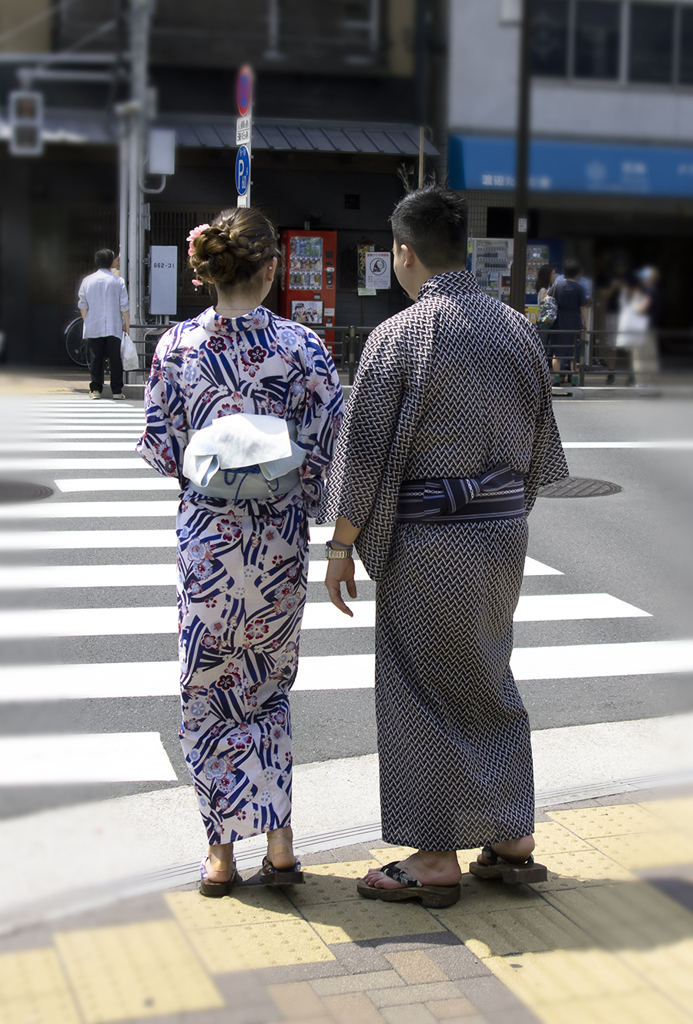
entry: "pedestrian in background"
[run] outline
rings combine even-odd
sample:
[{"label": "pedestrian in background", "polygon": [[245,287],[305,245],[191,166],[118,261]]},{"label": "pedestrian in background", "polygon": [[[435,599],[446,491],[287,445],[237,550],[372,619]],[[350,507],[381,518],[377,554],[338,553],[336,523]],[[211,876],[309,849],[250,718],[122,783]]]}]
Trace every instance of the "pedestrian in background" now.
[{"label": "pedestrian in background", "polygon": [[[308,516],[316,516],[343,411],[342,389],[332,360],[320,338],[306,326],[279,317],[261,305],[273,285],[280,247],[275,227],[259,211],[234,207],[190,232],[189,258],[197,279],[216,285],[217,305],[167,331],[157,345],[145,396],[146,429],[136,449],[160,474],[180,479],[182,494],[177,518],[179,649],[182,707],[181,744],[209,841],[208,855],[201,864],[200,893],[212,897],[225,895],[236,881],[233,842],[266,832],[268,845],[262,873],[264,883],[291,884],[304,880],[292,849],[292,741],[289,694],[297,673],[299,636],[307,588]],[[270,455],[280,436],[292,455]]]},{"label": "pedestrian in background", "polygon": [[392,215],[394,272],[414,305],[376,327],[366,343],[338,441],[322,519],[337,519],[332,542],[328,543],[326,585],[332,602],[345,614],[353,614],[340,595],[342,581],[355,598],[354,543],[377,589],[375,688],[383,836],[387,842],[417,848],[412,856],[368,873],[357,889],[365,897],[390,901],[417,897],[432,906],[450,905],[460,898],[458,850],[480,845],[484,848],[470,870],[481,877],[528,883],[546,878],[546,868],[533,864],[534,792],[529,721],[509,665],[513,641],[513,617],[522,584],[528,535],[527,518],[541,485],[566,477],[568,471],[552,410],[550,381],[545,355],[534,326],[523,315],[483,292],[467,269],[467,206],[455,191],[429,185],[402,198]]},{"label": "pedestrian in background", "polygon": [[85,278],[79,287],[78,304],[84,321],[83,336],[87,341],[87,349],[91,379],[90,384],[90,399],[101,399],[104,383],[104,361],[108,357],[110,369],[110,383],[113,399],[123,400],[123,370],[121,358],[121,344],[123,332],[129,332],[129,305],[127,291],[124,280],[110,271],[116,257],[111,249],[101,249],[95,253],[96,272]]},{"label": "pedestrian in background", "polygon": [[627,277],[625,286],[621,292],[621,303],[616,344],[618,348],[627,351],[629,358],[630,370],[626,386],[635,387],[638,383],[648,385],[652,384],[659,367],[656,335],[652,329],[651,313],[653,298],[643,283],[643,274],[631,274]]},{"label": "pedestrian in background", "polygon": [[555,320],[555,312],[552,307],[556,304],[544,302],[549,297],[549,291],[556,279],[556,269],[548,263],[539,267],[535,284],[535,289],[537,294],[538,316],[537,326],[542,344],[547,347],[550,330]]},{"label": "pedestrian in background", "polygon": [[[575,370],[575,354],[580,334],[586,325],[587,307],[588,299],[584,286],[578,280],[583,272],[578,260],[570,259],[564,263],[564,276],[557,278],[548,293],[555,298],[557,306],[557,315],[554,323],[549,345],[549,353],[553,358],[552,366],[555,373],[565,370]],[[569,377],[568,373],[560,377]],[[560,331],[568,333],[555,333]]]}]

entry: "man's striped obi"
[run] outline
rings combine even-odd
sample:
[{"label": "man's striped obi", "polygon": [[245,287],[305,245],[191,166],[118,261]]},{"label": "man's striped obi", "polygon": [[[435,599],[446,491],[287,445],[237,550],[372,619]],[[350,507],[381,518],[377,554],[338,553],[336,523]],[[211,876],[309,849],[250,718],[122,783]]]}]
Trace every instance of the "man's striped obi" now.
[{"label": "man's striped obi", "polygon": [[499,466],[475,478],[454,478],[420,481],[407,481],[401,486],[395,519],[399,523],[437,523],[492,519],[518,518],[525,515],[523,474],[512,470],[505,466]]}]

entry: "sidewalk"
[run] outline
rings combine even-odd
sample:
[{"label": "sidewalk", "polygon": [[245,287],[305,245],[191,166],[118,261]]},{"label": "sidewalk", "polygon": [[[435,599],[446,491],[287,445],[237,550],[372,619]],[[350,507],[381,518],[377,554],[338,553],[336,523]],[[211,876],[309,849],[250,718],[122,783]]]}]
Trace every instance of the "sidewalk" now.
[{"label": "sidewalk", "polygon": [[[96,1024],[156,1019],[164,1024],[431,1024],[527,1024],[537,1020],[552,1024],[682,1024],[693,1020],[693,792],[690,787],[653,797],[652,791],[566,805],[540,813],[536,830],[538,859],[549,867],[549,881],[533,887],[484,883],[465,873],[462,900],[452,908],[428,911],[417,902],[391,905],[359,898],[353,881],[369,867],[401,857],[408,851],[373,842],[302,856],[307,884],[281,892],[260,886],[254,870],[244,872],[244,883],[222,900],[203,899],[192,883],[0,937],[0,1021],[4,1024]],[[463,869],[477,850],[459,853]]]}]

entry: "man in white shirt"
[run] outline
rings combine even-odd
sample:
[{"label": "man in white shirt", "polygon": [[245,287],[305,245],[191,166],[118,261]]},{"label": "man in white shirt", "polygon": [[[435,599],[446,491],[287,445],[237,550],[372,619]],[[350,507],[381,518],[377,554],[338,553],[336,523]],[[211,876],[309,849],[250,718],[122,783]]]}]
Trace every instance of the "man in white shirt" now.
[{"label": "man in white shirt", "polygon": [[122,278],[109,271],[115,257],[111,249],[102,249],[95,253],[96,272],[85,278],[79,287],[79,306],[84,321],[83,336],[87,341],[90,374],[90,399],[100,399],[104,383],[104,358],[108,356],[110,367],[110,382],[113,399],[122,400],[123,374],[120,349],[123,330],[129,332],[129,304],[126,286]]}]

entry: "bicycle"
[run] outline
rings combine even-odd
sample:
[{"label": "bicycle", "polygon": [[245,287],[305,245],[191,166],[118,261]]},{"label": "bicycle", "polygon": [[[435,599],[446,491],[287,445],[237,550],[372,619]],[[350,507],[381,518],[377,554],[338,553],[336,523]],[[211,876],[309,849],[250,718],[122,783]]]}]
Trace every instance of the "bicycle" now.
[{"label": "bicycle", "polygon": [[64,331],[65,345],[67,354],[71,361],[82,367],[86,367],[89,365],[87,344],[87,340],[82,337],[83,327],[83,319],[81,314],[68,324]]}]

